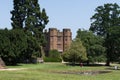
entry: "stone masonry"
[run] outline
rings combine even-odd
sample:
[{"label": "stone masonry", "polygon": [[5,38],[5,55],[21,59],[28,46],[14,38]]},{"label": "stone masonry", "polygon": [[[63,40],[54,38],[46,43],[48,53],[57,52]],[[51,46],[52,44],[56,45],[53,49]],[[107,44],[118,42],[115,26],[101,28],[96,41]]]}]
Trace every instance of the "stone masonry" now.
[{"label": "stone masonry", "polygon": [[63,29],[63,31],[61,32],[55,28],[49,28],[49,31],[45,30],[45,35],[47,42],[46,46],[44,47],[45,53],[49,54],[47,53],[51,50],[57,50],[62,53],[66,50],[64,49],[68,49],[66,48],[69,47],[72,41],[72,33],[70,29]]}]

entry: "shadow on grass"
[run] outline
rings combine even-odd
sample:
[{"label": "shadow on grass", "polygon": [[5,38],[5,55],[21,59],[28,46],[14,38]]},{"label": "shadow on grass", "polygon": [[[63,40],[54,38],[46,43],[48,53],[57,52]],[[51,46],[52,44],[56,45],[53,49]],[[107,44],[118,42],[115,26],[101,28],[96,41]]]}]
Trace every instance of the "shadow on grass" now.
[{"label": "shadow on grass", "polygon": [[[82,67],[83,66],[96,67],[105,66],[105,64],[89,64],[83,63]],[[68,63],[65,65],[74,66],[81,66],[81,64],[79,63],[71,64],[73,63]]]},{"label": "shadow on grass", "polygon": [[92,75],[103,74],[112,72],[113,71],[109,71],[105,70],[107,71],[103,70],[105,71],[79,71],[75,72],[77,71],[73,71],[67,72],[69,71],[64,72],[66,71],[62,72],[55,72],[53,73],[64,74],[72,74],[81,75],[79,74],[84,75]]},{"label": "shadow on grass", "polygon": [[120,67],[116,66],[118,67],[113,66],[109,66],[109,67],[105,69],[110,70],[120,70]]}]

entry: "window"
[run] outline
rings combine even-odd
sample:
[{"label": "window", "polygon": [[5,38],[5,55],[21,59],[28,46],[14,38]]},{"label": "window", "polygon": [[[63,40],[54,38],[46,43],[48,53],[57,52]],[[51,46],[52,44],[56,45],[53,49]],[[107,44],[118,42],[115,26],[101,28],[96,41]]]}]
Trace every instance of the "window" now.
[{"label": "window", "polygon": [[53,37],[50,37],[50,41],[52,42],[53,41]]},{"label": "window", "polygon": [[61,48],[61,44],[57,44],[57,48],[60,49]]},{"label": "window", "polygon": [[60,40],[61,42],[61,37],[59,35],[57,38],[58,43]]}]

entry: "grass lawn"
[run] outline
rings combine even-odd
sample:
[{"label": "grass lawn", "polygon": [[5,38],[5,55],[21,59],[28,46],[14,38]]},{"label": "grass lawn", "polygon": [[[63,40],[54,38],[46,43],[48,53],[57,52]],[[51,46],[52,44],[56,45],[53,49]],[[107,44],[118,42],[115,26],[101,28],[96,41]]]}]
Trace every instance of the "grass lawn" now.
[{"label": "grass lawn", "polygon": [[[45,63],[41,64],[21,64],[17,66],[7,66],[7,68],[17,68],[22,70],[3,71],[0,71],[0,80],[120,80],[120,70],[114,70],[110,68],[112,67],[100,66],[82,66],[84,67],[76,66],[70,66],[60,63]],[[91,75],[89,74],[78,74],[78,72],[82,72],[89,71],[87,72],[94,71],[107,71],[105,70],[110,71],[112,71],[108,73],[98,74]],[[25,68],[23,69],[20,68]],[[119,64],[118,66],[120,66]]]}]

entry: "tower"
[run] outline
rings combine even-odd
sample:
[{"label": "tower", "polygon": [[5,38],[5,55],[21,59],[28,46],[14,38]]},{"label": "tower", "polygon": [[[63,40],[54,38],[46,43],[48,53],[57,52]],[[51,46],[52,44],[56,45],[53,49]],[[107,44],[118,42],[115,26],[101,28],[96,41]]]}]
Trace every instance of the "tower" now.
[{"label": "tower", "polygon": [[61,52],[62,54],[63,50],[63,32],[60,32],[58,29],[57,38],[57,48],[58,52]]},{"label": "tower", "polygon": [[56,49],[57,51],[57,29],[55,28],[50,28],[49,31],[49,50],[51,50]]},{"label": "tower", "polygon": [[47,57],[49,55],[49,51],[52,50],[58,50],[58,52],[63,53],[70,45],[72,41],[72,35],[71,37],[72,34],[70,29],[63,29],[63,31],[61,32],[55,28],[49,28],[49,29],[48,33],[46,29],[45,32],[44,32],[47,43],[44,48],[44,50],[46,54]]},{"label": "tower", "polygon": [[72,34],[70,29],[63,29],[63,51],[65,51],[69,46],[70,48],[70,45],[72,41],[72,35],[71,37]]}]

